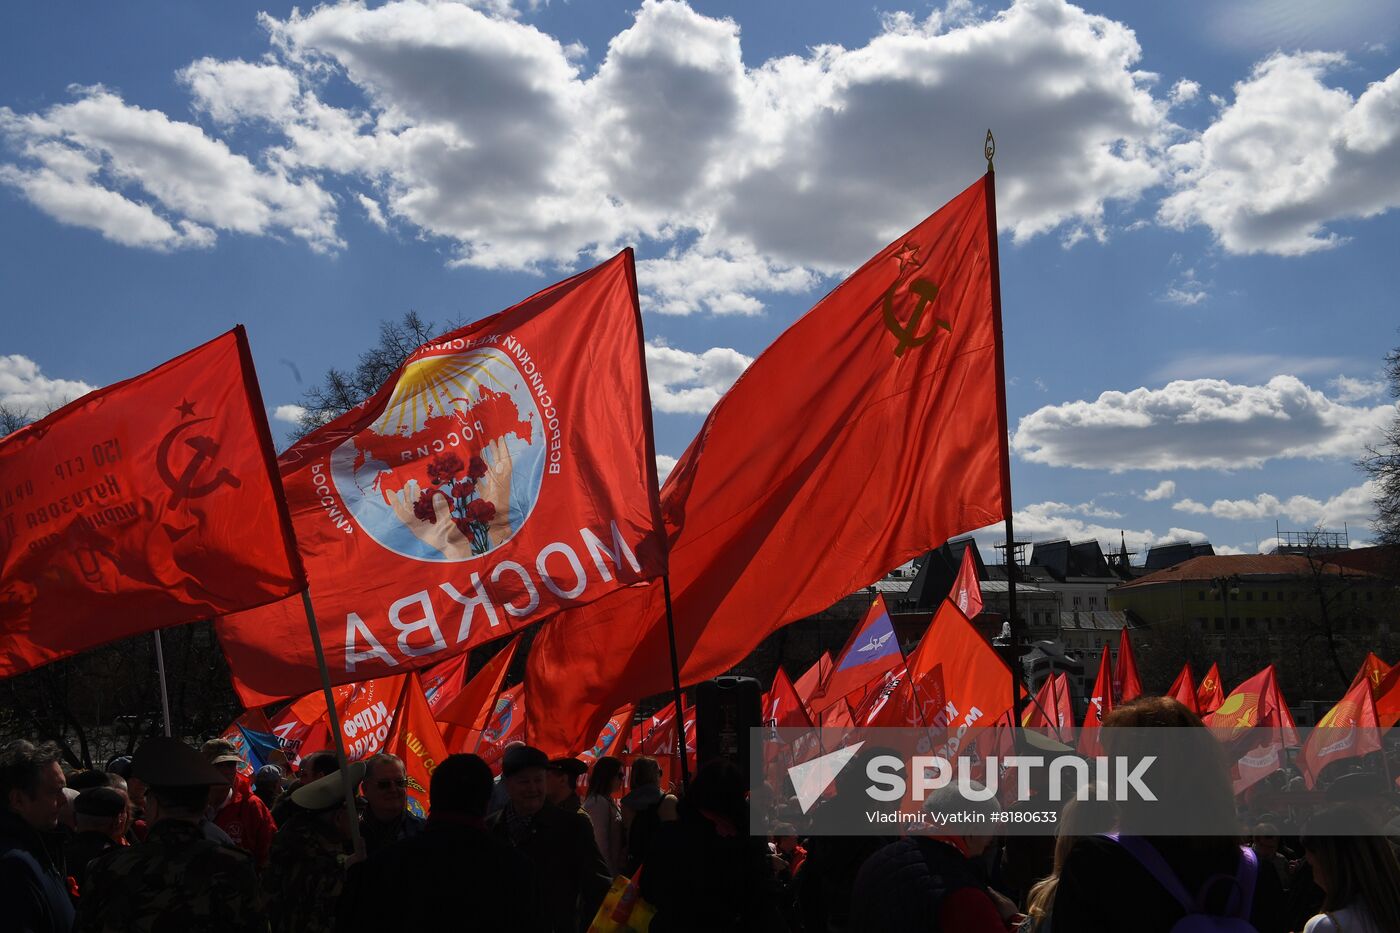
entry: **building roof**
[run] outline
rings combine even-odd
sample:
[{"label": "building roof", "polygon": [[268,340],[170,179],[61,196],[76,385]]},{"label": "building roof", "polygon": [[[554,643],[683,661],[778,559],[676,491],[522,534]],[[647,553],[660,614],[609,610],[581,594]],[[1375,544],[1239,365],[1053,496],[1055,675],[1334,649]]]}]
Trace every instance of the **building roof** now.
[{"label": "building roof", "polygon": [[[983,593],[993,593],[1004,594],[1008,592],[1010,586],[1006,580],[985,580],[980,582],[980,587]],[[1019,579],[1016,585],[1016,593],[1041,594],[1053,596],[1054,592]]]},{"label": "building roof", "polygon": [[[1303,555],[1289,554],[1256,554],[1252,555],[1216,555],[1195,557],[1171,567],[1152,573],[1120,586],[1117,590],[1150,586],[1156,584],[1190,582],[1208,582],[1218,577],[1241,576],[1281,576],[1286,577],[1309,576],[1313,573],[1316,562]],[[1340,573],[1343,569],[1333,564],[1321,565],[1323,572]],[[1363,571],[1348,569],[1349,574],[1370,575]]]},{"label": "building roof", "polygon": [[1124,628],[1135,628],[1126,613],[1120,610],[1082,610],[1078,611],[1061,611],[1059,628],[1063,630],[1083,630],[1118,631]]},{"label": "building roof", "polygon": [[1170,542],[1151,547],[1146,556],[1144,567],[1149,572],[1161,570],[1200,556],[1212,556],[1216,553],[1209,542]]},{"label": "building roof", "polygon": [[870,587],[873,591],[884,594],[898,594],[902,595],[908,592],[914,579],[908,576],[903,578],[886,578],[876,582]]}]

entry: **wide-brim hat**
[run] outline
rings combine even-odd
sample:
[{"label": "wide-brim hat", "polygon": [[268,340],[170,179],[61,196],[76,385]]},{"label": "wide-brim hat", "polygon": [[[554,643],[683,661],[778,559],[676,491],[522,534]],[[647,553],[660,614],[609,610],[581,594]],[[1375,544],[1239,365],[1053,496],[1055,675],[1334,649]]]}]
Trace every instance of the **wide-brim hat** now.
[{"label": "wide-brim hat", "polygon": [[180,740],[168,737],[154,737],[145,740],[135,753],[132,760],[132,775],[147,785],[154,787],[182,787],[228,785],[228,780],[200,752]]},{"label": "wide-brim hat", "polygon": [[353,786],[358,784],[363,780],[367,767],[366,762],[355,762],[349,764],[345,772],[337,771],[297,788],[291,795],[291,801],[297,806],[310,812],[324,812],[343,805],[345,798],[343,780],[347,776]]}]

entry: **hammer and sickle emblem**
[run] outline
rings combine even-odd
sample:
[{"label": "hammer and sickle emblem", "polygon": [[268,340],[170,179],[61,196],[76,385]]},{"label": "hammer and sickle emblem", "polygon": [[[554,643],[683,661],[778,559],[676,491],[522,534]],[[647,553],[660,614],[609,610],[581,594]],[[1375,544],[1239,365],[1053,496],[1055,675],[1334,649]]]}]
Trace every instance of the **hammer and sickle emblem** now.
[{"label": "hammer and sickle emblem", "polygon": [[185,439],[185,444],[195,452],[177,479],[170,465],[170,453],[173,443],[185,430],[212,419],[208,417],[184,422],[171,429],[162,440],[159,446],[157,467],[160,478],[173,492],[167,508],[173,510],[182,500],[202,497],[225,485],[237,488],[241,485],[240,480],[228,469],[222,468],[209,480],[201,484],[196,483],[206,462],[214,459],[220,449],[218,443],[208,436],[196,435]]},{"label": "hammer and sickle emblem", "polygon": [[909,284],[909,291],[917,296],[918,300],[906,326],[901,325],[894,312],[894,297],[898,283],[892,284],[883,299],[883,311],[885,324],[898,341],[894,351],[896,357],[901,357],[907,348],[922,346],[934,338],[939,327],[951,333],[951,325],[947,320],[937,319],[927,333],[919,334],[918,329],[925,310],[935,299],[938,293],[938,286],[927,278],[916,278]]}]

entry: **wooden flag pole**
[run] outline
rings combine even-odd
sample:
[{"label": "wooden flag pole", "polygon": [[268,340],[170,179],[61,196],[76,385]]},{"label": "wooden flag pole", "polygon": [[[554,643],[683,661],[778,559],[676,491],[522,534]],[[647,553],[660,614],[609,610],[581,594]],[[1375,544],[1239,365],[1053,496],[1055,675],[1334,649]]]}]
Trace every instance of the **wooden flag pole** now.
[{"label": "wooden flag pole", "polygon": [[358,813],[355,803],[354,785],[349,779],[349,770],[339,715],[336,708],[326,660],[310,597],[309,586],[302,591],[302,600],[316,657],[327,707],[327,712],[340,771],[353,851],[359,856],[364,852],[360,831]]},{"label": "wooden flag pole", "polygon": [[988,129],[984,145],[984,156],[987,162],[986,195],[989,253],[996,356],[996,382],[998,394],[998,417],[1002,496],[1002,508],[1004,512],[1007,580],[1010,671],[1011,675],[1011,707],[1013,711],[1013,729],[1022,723],[1021,682],[1019,671],[1019,621],[1017,613],[1016,584],[1017,565],[1015,551],[1009,453],[1009,438],[1001,294],[997,229],[994,164],[995,144],[993,133]]}]

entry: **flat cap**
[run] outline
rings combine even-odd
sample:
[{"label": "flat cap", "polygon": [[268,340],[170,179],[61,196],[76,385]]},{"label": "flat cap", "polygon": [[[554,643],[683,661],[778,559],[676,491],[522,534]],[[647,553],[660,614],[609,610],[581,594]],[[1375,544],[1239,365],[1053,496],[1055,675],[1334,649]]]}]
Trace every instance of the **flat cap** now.
[{"label": "flat cap", "polygon": [[128,807],[126,797],[114,788],[104,786],[91,788],[81,792],[74,803],[74,811],[79,815],[108,818],[118,816]]},{"label": "flat cap", "polygon": [[227,785],[228,781],[199,751],[177,739],[166,737],[154,737],[145,740],[137,749],[132,761],[132,775],[147,785],[154,787],[170,787]]},{"label": "flat cap", "polygon": [[545,753],[539,749],[532,746],[522,744],[513,746],[507,749],[502,760],[501,773],[503,777],[509,777],[523,770],[530,768],[546,768],[550,765],[550,761]]},{"label": "flat cap", "polygon": [[576,758],[565,757],[550,760],[547,766],[547,770],[561,772],[568,775],[572,778],[576,779],[588,773],[588,765]]},{"label": "flat cap", "polygon": [[[291,793],[291,801],[297,806],[305,810],[318,813],[334,809],[344,804],[344,787],[341,779],[346,776],[339,770],[300,787]],[[350,763],[348,767],[348,777],[352,785],[358,785],[363,779],[367,766],[365,761]]]}]

